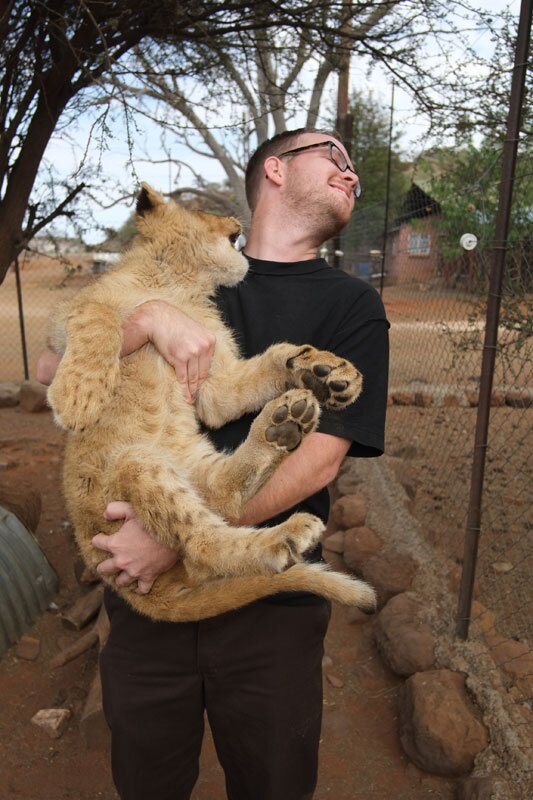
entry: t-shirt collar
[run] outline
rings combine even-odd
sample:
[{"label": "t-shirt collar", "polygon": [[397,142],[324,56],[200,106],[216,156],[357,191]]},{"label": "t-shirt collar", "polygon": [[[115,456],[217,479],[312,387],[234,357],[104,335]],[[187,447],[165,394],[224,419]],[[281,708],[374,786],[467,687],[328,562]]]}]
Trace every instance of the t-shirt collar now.
[{"label": "t-shirt collar", "polygon": [[246,255],[249,265],[249,271],[255,274],[284,276],[287,275],[300,275],[319,271],[330,267],[325,259],[321,258],[310,259],[302,261],[290,262],[282,262],[257,259]]}]

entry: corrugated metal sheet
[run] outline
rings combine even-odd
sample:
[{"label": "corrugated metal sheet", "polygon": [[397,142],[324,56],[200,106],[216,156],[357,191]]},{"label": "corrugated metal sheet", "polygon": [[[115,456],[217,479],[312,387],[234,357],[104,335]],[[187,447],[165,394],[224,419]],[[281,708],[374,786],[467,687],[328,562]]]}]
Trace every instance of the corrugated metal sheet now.
[{"label": "corrugated metal sheet", "polygon": [[58,578],[33,536],[13,513],[0,506],[0,656],[14,643],[18,640],[24,631],[33,625],[38,616],[48,607],[58,588]]}]

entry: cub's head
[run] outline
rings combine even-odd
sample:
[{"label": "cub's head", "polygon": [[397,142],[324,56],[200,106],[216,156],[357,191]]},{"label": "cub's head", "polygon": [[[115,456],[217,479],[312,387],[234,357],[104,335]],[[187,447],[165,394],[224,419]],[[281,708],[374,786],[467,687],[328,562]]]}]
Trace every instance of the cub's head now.
[{"label": "cub's head", "polygon": [[149,256],[156,259],[162,268],[211,289],[217,286],[233,286],[243,279],[248,269],[248,263],[245,257],[234,248],[242,230],[241,224],[234,217],[222,217],[198,211],[191,211],[172,201],[167,201],[148,184],[142,182],[136,205],[136,225],[141,238],[136,243],[142,248],[146,249]]}]

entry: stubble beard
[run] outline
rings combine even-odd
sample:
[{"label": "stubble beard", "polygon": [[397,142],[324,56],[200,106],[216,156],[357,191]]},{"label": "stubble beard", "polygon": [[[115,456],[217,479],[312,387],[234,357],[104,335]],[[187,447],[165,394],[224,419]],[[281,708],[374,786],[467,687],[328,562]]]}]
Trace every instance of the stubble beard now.
[{"label": "stubble beard", "polygon": [[319,191],[315,185],[309,185],[305,187],[289,184],[286,193],[286,201],[289,208],[288,213],[294,215],[293,219],[302,219],[302,225],[309,229],[318,246],[337,235],[348,223],[350,215],[342,206],[344,202],[340,195],[336,203],[335,198],[329,194],[330,189]]}]

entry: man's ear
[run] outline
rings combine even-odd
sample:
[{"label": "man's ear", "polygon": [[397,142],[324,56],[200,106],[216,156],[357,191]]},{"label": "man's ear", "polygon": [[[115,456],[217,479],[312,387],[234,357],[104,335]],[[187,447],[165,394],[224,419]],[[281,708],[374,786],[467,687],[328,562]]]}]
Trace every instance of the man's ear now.
[{"label": "man's ear", "polygon": [[282,184],[284,179],[285,167],[282,161],[277,156],[271,156],[266,159],[264,163],[265,177],[276,185],[278,186]]},{"label": "man's ear", "polygon": [[153,210],[157,206],[165,203],[163,196],[152,188],[148,183],[142,182],[141,185],[141,189],[137,197],[136,208],[136,213],[143,217],[145,213]]}]

